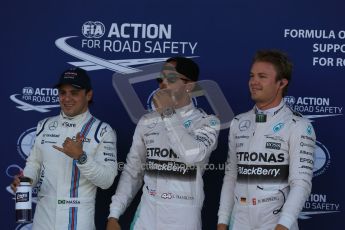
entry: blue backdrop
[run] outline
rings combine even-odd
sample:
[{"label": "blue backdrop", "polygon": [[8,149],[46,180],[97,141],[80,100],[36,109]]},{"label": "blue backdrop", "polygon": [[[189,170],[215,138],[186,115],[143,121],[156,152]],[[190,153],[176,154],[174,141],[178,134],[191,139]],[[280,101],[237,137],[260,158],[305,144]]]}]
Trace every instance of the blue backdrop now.
[{"label": "blue backdrop", "polygon": [[[1,61],[1,93],[3,129],[1,133],[2,146],[0,166],[1,229],[30,229],[30,225],[15,225],[13,196],[8,187],[13,177],[24,165],[32,143],[37,122],[45,117],[58,114],[57,91],[52,88],[61,72],[71,66],[79,66],[89,71],[95,92],[94,103],[90,109],[95,116],[111,124],[118,134],[118,162],[124,162],[130,146],[138,113],[127,100],[126,90],[134,89],[144,109],[149,102],[149,96],[157,87],[154,82],[143,78],[136,78],[148,66],[161,61],[168,57],[178,55],[192,57],[201,67],[201,79],[215,83],[219,87],[214,93],[222,93],[230,106],[235,114],[245,112],[253,106],[249,96],[247,84],[252,56],[258,49],[277,48],[288,53],[294,64],[293,77],[286,100],[293,108],[312,119],[317,135],[317,144],[312,194],[306,203],[299,221],[301,229],[339,229],[343,224],[344,186],[342,182],[344,157],[341,143],[344,139],[340,131],[345,128],[343,115],[345,50],[344,1],[336,0],[275,1],[271,0],[261,1],[236,0],[222,1],[184,1],[178,0],[169,2],[128,0],[124,1],[83,1],[7,1],[2,3],[0,16],[3,23],[1,37],[2,56]],[[215,166],[214,170],[207,170],[204,176],[206,197],[203,210],[203,229],[216,229],[218,205],[224,170],[219,166],[225,162],[227,154],[227,122],[225,118],[217,150],[213,152],[210,161]],[[104,229],[109,209],[110,199],[116,187],[118,176],[110,190],[98,191],[96,210],[97,229]],[[138,196],[120,220],[124,229],[128,228],[138,203]],[[199,105],[208,109],[210,102],[199,97]],[[116,82],[128,78],[128,84],[116,89]],[[220,115],[225,112],[221,109],[216,112]]]}]

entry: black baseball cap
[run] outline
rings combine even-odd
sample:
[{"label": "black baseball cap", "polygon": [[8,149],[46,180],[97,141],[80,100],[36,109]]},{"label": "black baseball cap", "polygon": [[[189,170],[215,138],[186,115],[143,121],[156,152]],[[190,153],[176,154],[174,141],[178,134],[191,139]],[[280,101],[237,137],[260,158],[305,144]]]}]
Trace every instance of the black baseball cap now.
[{"label": "black baseball cap", "polygon": [[55,86],[55,88],[59,88],[61,85],[66,84],[72,85],[74,87],[80,89],[84,89],[88,90],[92,89],[91,84],[91,82],[89,76],[88,76],[86,71],[82,69],[77,67],[78,68],[71,68],[67,70],[64,71],[61,75],[59,81]]},{"label": "black baseball cap", "polygon": [[199,73],[199,68],[197,64],[191,59],[184,57],[179,56],[175,57],[172,57],[166,60],[167,64],[169,62],[176,62],[176,66],[175,68],[178,73],[182,74],[188,78],[193,81],[198,81]]}]

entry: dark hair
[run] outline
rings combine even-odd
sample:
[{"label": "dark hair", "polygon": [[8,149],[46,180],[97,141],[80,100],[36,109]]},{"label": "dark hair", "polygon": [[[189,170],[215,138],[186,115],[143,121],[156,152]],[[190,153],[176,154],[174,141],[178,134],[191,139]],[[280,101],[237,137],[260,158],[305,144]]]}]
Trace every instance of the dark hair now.
[{"label": "dark hair", "polygon": [[[88,105],[90,105],[94,103],[93,100],[93,95],[89,101],[88,100]],[[86,94],[93,89],[87,89],[85,92]]]},{"label": "dark hair", "polygon": [[184,57],[179,56],[175,57],[172,57],[166,60],[166,63],[172,62],[176,62],[176,67],[175,67],[177,72],[184,75],[188,78],[193,81],[197,81],[199,76],[199,68],[197,64],[191,59]]},{"label": "dark hair", "polygon": [[277,73],[276,76],[276,81],[284,79],[288,79],[288,84],[284,87],[283,91],[283,95],[284,97],[288,89],[288,86],[291,80],[293,65],[292,63],[284,52],[277,50],[258,50],[253,59],[253,64],[256,62],[266,62],[271,63],[274,67]]}]

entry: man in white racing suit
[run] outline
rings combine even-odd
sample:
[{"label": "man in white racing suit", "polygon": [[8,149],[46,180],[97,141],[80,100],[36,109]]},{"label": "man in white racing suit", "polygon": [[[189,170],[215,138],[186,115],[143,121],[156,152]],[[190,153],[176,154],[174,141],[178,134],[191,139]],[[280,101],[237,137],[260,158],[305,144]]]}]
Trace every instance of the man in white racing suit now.
[{"label": "man in white racing suit", "polygon": [[[117,173],[116,140],[115,134],[110,126],[91,115],[87,107],[92,98],[92,92],[90,79],[84,70],[78,68],[66,70],[61,76],[58,85],[61,110],[60,115],[44,119],[38,123],[35,142],[32,149],[23,172],[23,176],[31,178],[33,186],[37,186],[38,192],[38,200],[34,217],[33,226],[34,230],[64,229],[75,230],[95,229],[94,221],[96,192],[98,187],[106,189],[111,186]],[[19,182],[17,177],[11,185],[15,191]]]},{"label": "man in white racing suit", "polygon": [[[159,81],[160,89],[154,98],[157,111],[144,115],[140,120],[135,131],[131,148],[127,156],[126,164],[110,206],[110,213],[108,221],[107,230],[120,229],[118,220],[130,203],[144,182],[141,200],[131,226],[134,229],[148,229],[152,230],[167,229],[201,229],[201,211],[204,199],[203,182],[202,176],[204,171],[204,167],[208,162],[211,152],[216,148],[218,135],[220,126],[218,118],[212,115],[208,115],[203,111],[194,107],[189,98],[187,93],[182,93],[190,91],[197,80],[199,70],[197,65],[190,59],[182,57],[175,57],[167,60],[163,67]],[[173,100],[179,101],[174,105]]]},{"label": "man in white racing suit", "polygon": [[286,55],[278,51],[271,50],[267,51],[259,51],[255,56],[251,70],[249,85],[251,96],[256,104],[253,109],[234,118],[230,126],[228,159],[224,178],[218,215],[218,230],[228,229],[251,230],[269,230],[298,229],[297,219],[300,212],[311,191],[314,161],[313,157],[315,144],[315,134],[312,126],[309,121],[293,111],[284,103],[282,98],[291,77],[292,66]]}]

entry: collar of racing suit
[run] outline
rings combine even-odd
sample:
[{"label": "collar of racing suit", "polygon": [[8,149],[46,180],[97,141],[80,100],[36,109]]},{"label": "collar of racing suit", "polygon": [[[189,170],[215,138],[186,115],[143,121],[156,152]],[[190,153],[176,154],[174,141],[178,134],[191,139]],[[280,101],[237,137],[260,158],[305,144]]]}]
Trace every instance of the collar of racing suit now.
[{"label": "collar of racing suit", "polygon": [[181,117],[185,117],[191,115],[191,113],[194,111],[192,111],[195,107],[192,101],[191,103],[187,105],[177,109],[175,109],[175,112],[181,116]]},{"label": "collar of racing suit", "polygon": [[70,117],[63,113],[65,112],[61,111],[60,113],[60,117],[64,120],[67,120],[72,121],[78,123],[80,121],[81,121],[85,120],[86,116],[87,118],[90,113],[88,109],[86,112],[80,114],[73,117]]},{"label": "collar of racing suit", "polygon": [[262,110],[256,107],[255,105],[253,109],[255,114],[260,114],[258,113],[265,114],[267,116],[267,120],[268,120],[273,117],[280,112],[285,105],[284,101],[282,99],[280,103],[277,107],[276,105],[276,107],[265,110]]}]

